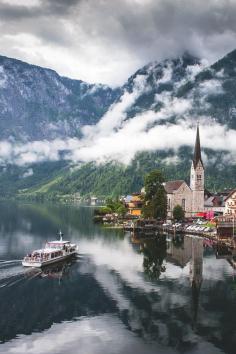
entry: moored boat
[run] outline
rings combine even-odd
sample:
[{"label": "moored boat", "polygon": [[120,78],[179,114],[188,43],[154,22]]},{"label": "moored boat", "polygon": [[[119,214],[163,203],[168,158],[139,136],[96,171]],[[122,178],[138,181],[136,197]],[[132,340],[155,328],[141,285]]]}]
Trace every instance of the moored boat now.
[{"label": "moored boat", "polygon": [[21,263],[25,267],[42,267],[54,263],[58,262],[73,256],[77,254],[78,250],[78,246],[75,244],[73,244],[69,241],[62,240],[62,235],[60,232],[60,240],[51,241],[45,243],[45,248],[33,251],[31,254],[26,255]]}]

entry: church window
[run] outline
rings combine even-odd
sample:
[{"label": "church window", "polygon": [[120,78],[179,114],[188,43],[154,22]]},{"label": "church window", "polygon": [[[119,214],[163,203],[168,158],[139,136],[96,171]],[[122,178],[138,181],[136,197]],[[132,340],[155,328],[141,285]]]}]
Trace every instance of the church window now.
[{"label": "church window", "polygon": [[168,208],[170,211],[170,198],[168,198]]},{"label": "church window", "polygon": [[186,202],[185,199],[182,199],[182,209],[185,210],[185,206]]},{"label": "church window", "polygon": [[201,181],[201,175],[197,175],[197,181]]}]

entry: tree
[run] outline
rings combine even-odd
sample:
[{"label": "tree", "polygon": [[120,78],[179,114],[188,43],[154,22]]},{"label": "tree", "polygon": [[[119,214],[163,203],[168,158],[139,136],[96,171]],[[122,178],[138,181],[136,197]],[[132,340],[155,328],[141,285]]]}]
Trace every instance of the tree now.
[{"label": "tree", "polygon": [[103,215],[112,213],[112,209],[111,208],[106,206],[101,206],[103,207],[96,208],[94,211],[94,215]]},{"label": "tree", "polygon": [[183,219],[184,219],[185,215],[185,213],[183,209],[180,205],[176,205],[173,210],[173,217],[175,220],[179,221]]},{"label": "tree", "polygon": [[106,201],[106,208],[110,209],[111,213],[117,213],[121,216],[124,217],[127,212],[127,210],[125,206],[118,198],[114,199],[108,198]]},{"label": "tree", "polygon": [[118,210],[116,210],[119,216],[124,217],[126,215],[127,211],[126,207],[122,204],[116,209]]},{"label": "tree", "polygon": [[165,219],[167,212],[167,199],[165,190],[163,185],[164,181],[164,178],[160,170],[154,170],[145,176],[144,182],[145,192],[144,201],[144,205],[142,211],[144,217],[148,217]]}]

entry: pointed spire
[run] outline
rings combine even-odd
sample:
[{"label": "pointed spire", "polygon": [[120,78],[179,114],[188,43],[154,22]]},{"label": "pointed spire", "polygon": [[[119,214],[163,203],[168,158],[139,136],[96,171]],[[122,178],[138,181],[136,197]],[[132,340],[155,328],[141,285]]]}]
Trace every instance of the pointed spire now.
[{"label": "pointed spire", "polygon": [[201,156],[201,147],[200,142],[199,127],[199,123],[198,121],[197,127],[197,131],[195,145],[193,160],[193,164],[195,169],[199,161],[201,161],[202,165],[203,165],[202,159]]}]

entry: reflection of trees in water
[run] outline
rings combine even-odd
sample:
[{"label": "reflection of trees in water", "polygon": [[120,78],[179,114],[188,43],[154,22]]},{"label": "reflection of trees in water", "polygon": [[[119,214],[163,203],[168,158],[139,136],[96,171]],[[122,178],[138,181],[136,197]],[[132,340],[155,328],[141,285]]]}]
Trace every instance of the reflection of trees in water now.
[{"label": "reflection of trees in water", "polygon": [[154,280],[159,279],[161,273],[165,272],[166,268],[163,264],[163,262],[166,256],[166,248],[167,250],[166,242],[166,238],[162,236],[163,237],[156,238],[152,240],[144,241],[146,242],[141,245],[141,253],[142,251],[144,257],[143,260],[143,266],[145,274],[147,275],[149,279]]},{"label": "reflection of trees in water", "polygon": [[182,235],[177,235],[173,237],[172,241],[175,247],[178,248],[184,248],[184,236]]}]

